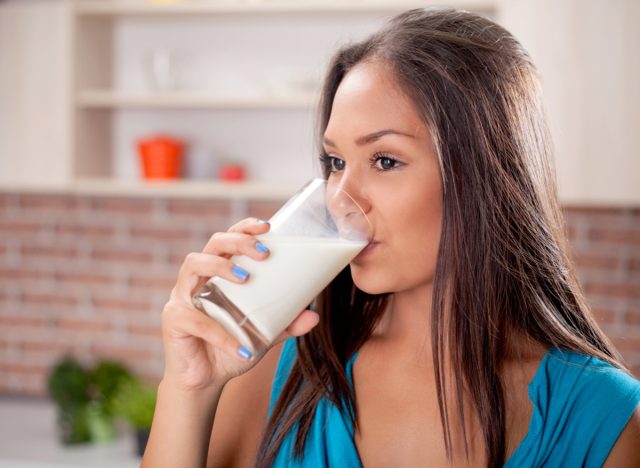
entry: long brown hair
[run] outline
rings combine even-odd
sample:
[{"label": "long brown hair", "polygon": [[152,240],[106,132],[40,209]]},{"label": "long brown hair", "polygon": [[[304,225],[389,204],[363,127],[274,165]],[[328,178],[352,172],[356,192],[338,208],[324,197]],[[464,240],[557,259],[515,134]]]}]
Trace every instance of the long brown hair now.
[{"label": "long brown hair", "polygon": [[[442,229],[433,288],[431,329],[436,386],[447,455],[452,456],[451,424],[445,391],[447,378],[445,360],[453,370],[454,398],[467,451],[462,401],[468,397],[481,424],[489,467],[501,465],[505,462],[505,420],[503,388],[500,371],[508,351],[509,340],[517,333],[543,345],[564,348],[596,357],[624,370],[619,356],[592,318],[566,254],[563,223],[557,201],[551,144],[536,70],[527,52],[509,32],[486,18],[467,12],[444,9],[415,9],[399,15],[368,39],[340,50],[333,59],[324,85],[319,118],[319,137],[325,132],[337,87],[350,69],[363,60],[378,60],[389,66],[403,91],[410,97],[432,134],[441,167],[444,191]],[[266,426],[256,463],[260,467],[272,465],[285,435],[298,423],[293,454],[300,458],[319,399],[326,398],[349,413],[356,428],[358,423],[355,396],[345,376],[345,363],[371,335],[386,306],[387,295],[370,295],[356,289],[347,267],[317,298],[321,322],[311,333],[297,339],[297,359]]]}]

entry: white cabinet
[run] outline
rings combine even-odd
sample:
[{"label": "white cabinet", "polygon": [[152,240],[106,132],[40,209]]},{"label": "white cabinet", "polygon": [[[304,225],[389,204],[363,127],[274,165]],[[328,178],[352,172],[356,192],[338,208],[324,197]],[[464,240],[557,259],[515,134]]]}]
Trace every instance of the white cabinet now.
[{"label": "white cabinet", "polygon": [[29,1],[9,0],[0,3],[0,187],[33,185],[64,185],[72,178],[71,143],[71,64],[69,50],[71,44],[69,6],[65,1],[33,0]]},{"label": "white cabinet", "polygon": [[[133,142],[142,136],[161,131],[186,139],[191,147],[220,161],[235,160],[245,165],[254,184],[274,187],[274,193],[291,192],[318,171],[315,167],[314,125],[316,104],[325,67],[334,50],[341,44],[364,37],[378,28],[387,18],[400,11],[425,4],[421,2],[315,1],[218,1],[194,0],[163,6],[131,1],[80,0],[75,3],[76,47],[75,155],[77,163],[76,174],[79,179],[107,178],[118,181],[139,180],[139,165]],[[154,81],[150,79],[154,54],[162,60],[175,63],[175,89],[154,89]],[[488,2],[455,2],[473,7],[488,8]]]},{"label": "white cabinet", "polygon": [[[85,193],[279,199],[287,196],[303,181],[316,173],[314,127],[318,87],[331,53],[341,44],[364,37],[393,15],[405,9],[432,4],[424,1],[338,0],[188,0],[172,5],[153,5],[144,0],[5,0],[0,6],[0,189],[75,190]],[[640,30],[634,26],[640,19],[640,5],[633,0],[621,0],[613,5],[595,0],[449,0],[432,3],[464,8],[488,14],[511,30],[531,52],[540,69],[557,153],[560,195],[565,203],[640,204],[640,99],[637,84],[640,80]],[[162,131],[185,139],[199,155],[218,161],[237,160],[248,166],[251,182],[233,186],[185,179],[173,184],[141,184],[135,142],[138,138]],[[151,55],[170,53],[177,71],[175,88],[158,90],[150,79]]]},{"label": "white cabinet", "polygon": [[[268,198],[284,198],[308,178],[317,173],[314,136],[315,108],[323,72],[332,53],[343,43],[365,37],[397,12],[430,4],[424,1],[310,0],[297,1],[259,0],[188,0],[170,5],[155,5],[143,0],[32,0],[41,18],[49,7],[57,10],[49,19],[57,47],[52,51],[41,47],[48,39],[34,34],[33,24],[27,36],[38,44],[22,45],[20,54],[30,54],[35,64],[45,56],[55,63],[59,77],[50,88],[61,91],[55,104],[51,104],[31,128],[22,121],[19,143],[0,145],[0,163],[4,169],[3,186],[25,187],[33,185],[47,191],[53,185],[89,193],[98,193]],[[184,138],[194,150],[220,162],[233,159],[247,165],[251,182],[233,186],[186,180],[171,184],[141,184],[136,139],[160,132]],[[57,171],[40,171],[48,177],[35,177],[32,170],[19,171],[8,154],[26,154],[25,134],[40,135],[54,125],[61,126],[58,145],[43,144],[42,151],[31,151],[26,165],[38,166],[42,156],[58,165]],[[156,89],[149,75],[151,55],[170,53],[178,74],[175,89]],[[484,0],[452,0],[437,2],[494,14],[496,2]],[[0,11],[24,8],[25,1],[10,0]],[[46,90],[52,83],[42,79],[37,86]],[[7,41],[0,42],[0,57],[5,52]],[[4,92],[10,94],[8,83],[1,81]],[[38,104],[28,110],[37,115]],[[33,90],[23,89],[21,95],[30,94]],[[8,118],[8,112],[1,111],[3,120]]]}]

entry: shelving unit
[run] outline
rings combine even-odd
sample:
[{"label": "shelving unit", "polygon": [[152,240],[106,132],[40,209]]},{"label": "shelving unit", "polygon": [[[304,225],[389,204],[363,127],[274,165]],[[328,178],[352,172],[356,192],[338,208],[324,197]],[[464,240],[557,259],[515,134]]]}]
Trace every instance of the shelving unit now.
[{"label": "shelving unit", "polygon": [[[137,41],[168,41],[153,29],[161,24],[167,36],[205,35],[212,50],[222,41],[211,38],[215,29],[224,29],[241,41],[244,37],[227,26],[230,22],[238,29],[245,28],[248,35],[258,28],[264,28],[263,35],[271,44],[255,43],[255,56],[278,49],[281,53],[277,61],[286,65],[300,61],[300,52],[283,50],[293,41],[307,43],[318,57],[329,54],[328,50],[319,53],[312,35],[324,33],[326,27],[337,21],[352,22],[361,29],[363,20],[378,23],[400,11],[427,6],[424,1],[310,0],[297,1],[267,0],[191,0],[165,5],[137,0],[76,0],[72,2],[74,30],[74,155],[73,182],[74,190],[93,190],[103,193],[176,196],[204,194],[219,197],[245,197],[271,199],[292,194],[290,190],[312,175],[299,153],[311,153],[313,112],[318,100],[319,89],[287,92],[285,88],[275,93],[255,83],[228,89],[184,89],[155,92],[133,83],[130,75],[122,79],[118,54],[128,54]],[[206,128],[210,121],[226,121],[233,119],[235,129],[242,127],[268,148],[266,156],[258,144],[251,146],[251,138],[222,142],[223,151],[238,158],[248,166],[250,173],[261,175],[230,191],[226,184],[184,180],[163,184],[151,184],[131,178],[133,161],[138,159],[126,141],[148,122],[166,131],[171,120],[177,125],[175,133],[185,132],[195,134],[197,127]],[[437,4],[488,12],[495,12],[496,0],[448,0]],[[232,70],[234,56],[218,50],[218,56],[226,60],[219,67],[230,66],[229,76],[243,76],[243,70]],[[269,30],[271,24],[291,28],[300,21],[310,28],[279,33],[280,27]],[[129,34],[126,48],[118,50],[118,35]],[[274,165],[288,168],[290,174],[280,180]],[[199,26],[198,32],[175,29],[186,25]],[[181,128],[179,120],[192,119],[188,128]],[[220,131],[222,138],[234,130],[228,127]],[[272,148],[282,144],[281,154]],[[197,39],[189,39],[197,49]],[[209,62],[217,59],[211,52]],[[318,59],[313,65],[321,69]],[[237,60],[251,61],[246,56]],[[261,129],[263,123],[271,129]],[[306,122],[304,127],[298,121]]]},{"label": "shelving unit", "polygon": [[[48,131],[57,140],[22,143],[41,131],[31,125],[20,126],[19,144],[4,145],[8,153],[30,151],[19,177],[0,177],[0,190],[48,191],[106,195],[192,197],[274,200],[287,197],[307,179],[314,175],[313,124],[321,76],[330,55],[340,44],[365,37],[391,16],[404,10],[435,5],[467,9],[495,15],[502,0],[447,0],[435,2],[408,0],[191,0],[161,6],[144,0],[52,0],[49,7],[55,14],[44,10],[38,14],[40,24],[55,20],[46,28],[57,41],[47,61],[61,93],[46,96],[42,103],[31,102],[30,113],[39,118],[30,120],[45,129],[53,119],[61,129]],[[240,161],[246,165],[251,179],[239,185],[183,179],[167,183],[149,183],[140,179],[135,141],[154,133],[170,133],[211,152],[212,159]],[[201,85],[186,85],[175,89],[155,91],[143,80],[140,60],[147,47],[173,49],[196,56],[195,75],[202,74]],[[15,76],[43,74],[38,64],[44,60],[34,57],[32,66]],[[31,40],[27,45],[31,53],[44,54],[41,44]],[[271,70],[283,68],[292,75],[267,76]],[[41,94],[49,91],[43,80]],[[40,168],[45,154],[47,169]],[[316,88],[308,84],[311,75]],[[0,37],[11,37],[10,30]]]}]

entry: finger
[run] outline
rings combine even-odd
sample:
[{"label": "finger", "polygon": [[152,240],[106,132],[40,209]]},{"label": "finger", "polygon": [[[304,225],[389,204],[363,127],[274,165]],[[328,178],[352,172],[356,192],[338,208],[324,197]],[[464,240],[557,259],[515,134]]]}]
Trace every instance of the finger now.
[{"label": "finger", "polygon": [[217,321],[191,306],[181,303],[177,303],[170,307],[166,318],[170,336],[181,338],[188,336],[193,336],[203,340],[232,357],[241,360],[246,360],[250,359],[245,353],[241,354],[238,352],[242,345],[238,340],[227,332]]},{"label": "finger", "polygon": [[237,232],[250,234],[254,235],[261,234],[268,232],[270,228],[270,225],[268,221],[253,217],[244,219],[235,224],[228,229],[229,232]]},{"label": "finger", "polygon": [[311,331],[319,322],[320,318],[317,312],[307,309],[300,313],[287,329],[278,336],[274,342],[276,344],[292,337],[301,336]]},{"label": "finger", "polygon": [[219,232],[210,237],[202,252],[208,254],[221,256],[228,258],[234,255],[246,255],[257,260],[261,260],[265,258],[268,251],[267,247],[252,235],[248,234],[233,232]]},{"label": "finger", "polygon": [[190,302],[191,297],[195,294],[204,283],[214,276],[220,277],[236,283],[244,283],[248,278],[250,273],[243,268],[228,259],[218,256],[199,253],[190,253],[187,256],[180,270],[174,292],[179,298],[186,302]]}]

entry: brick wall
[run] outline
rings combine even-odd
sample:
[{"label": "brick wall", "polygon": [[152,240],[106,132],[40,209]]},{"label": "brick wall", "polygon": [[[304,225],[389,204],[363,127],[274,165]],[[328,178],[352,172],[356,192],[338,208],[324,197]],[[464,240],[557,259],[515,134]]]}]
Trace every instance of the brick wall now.
[{"label": "brick wall", "polygon": [[[279,203],[234,203],[191,200],[149,199],[3,194],[0,200],[0,394],[44,395],[47,372],[62,353],[71,352],[88,365],[101,357],[123,360],[138,374],[155,380],[161,375],[162,365],[159,314],[174,283],[177,270],[187,252],[200,249],[212,233],[245,216],[270,217]],[[636,375],[640,375],[640,209],[613,209],[567,208],[568,229],[580,276],[598,321],[619,348]]]}]

